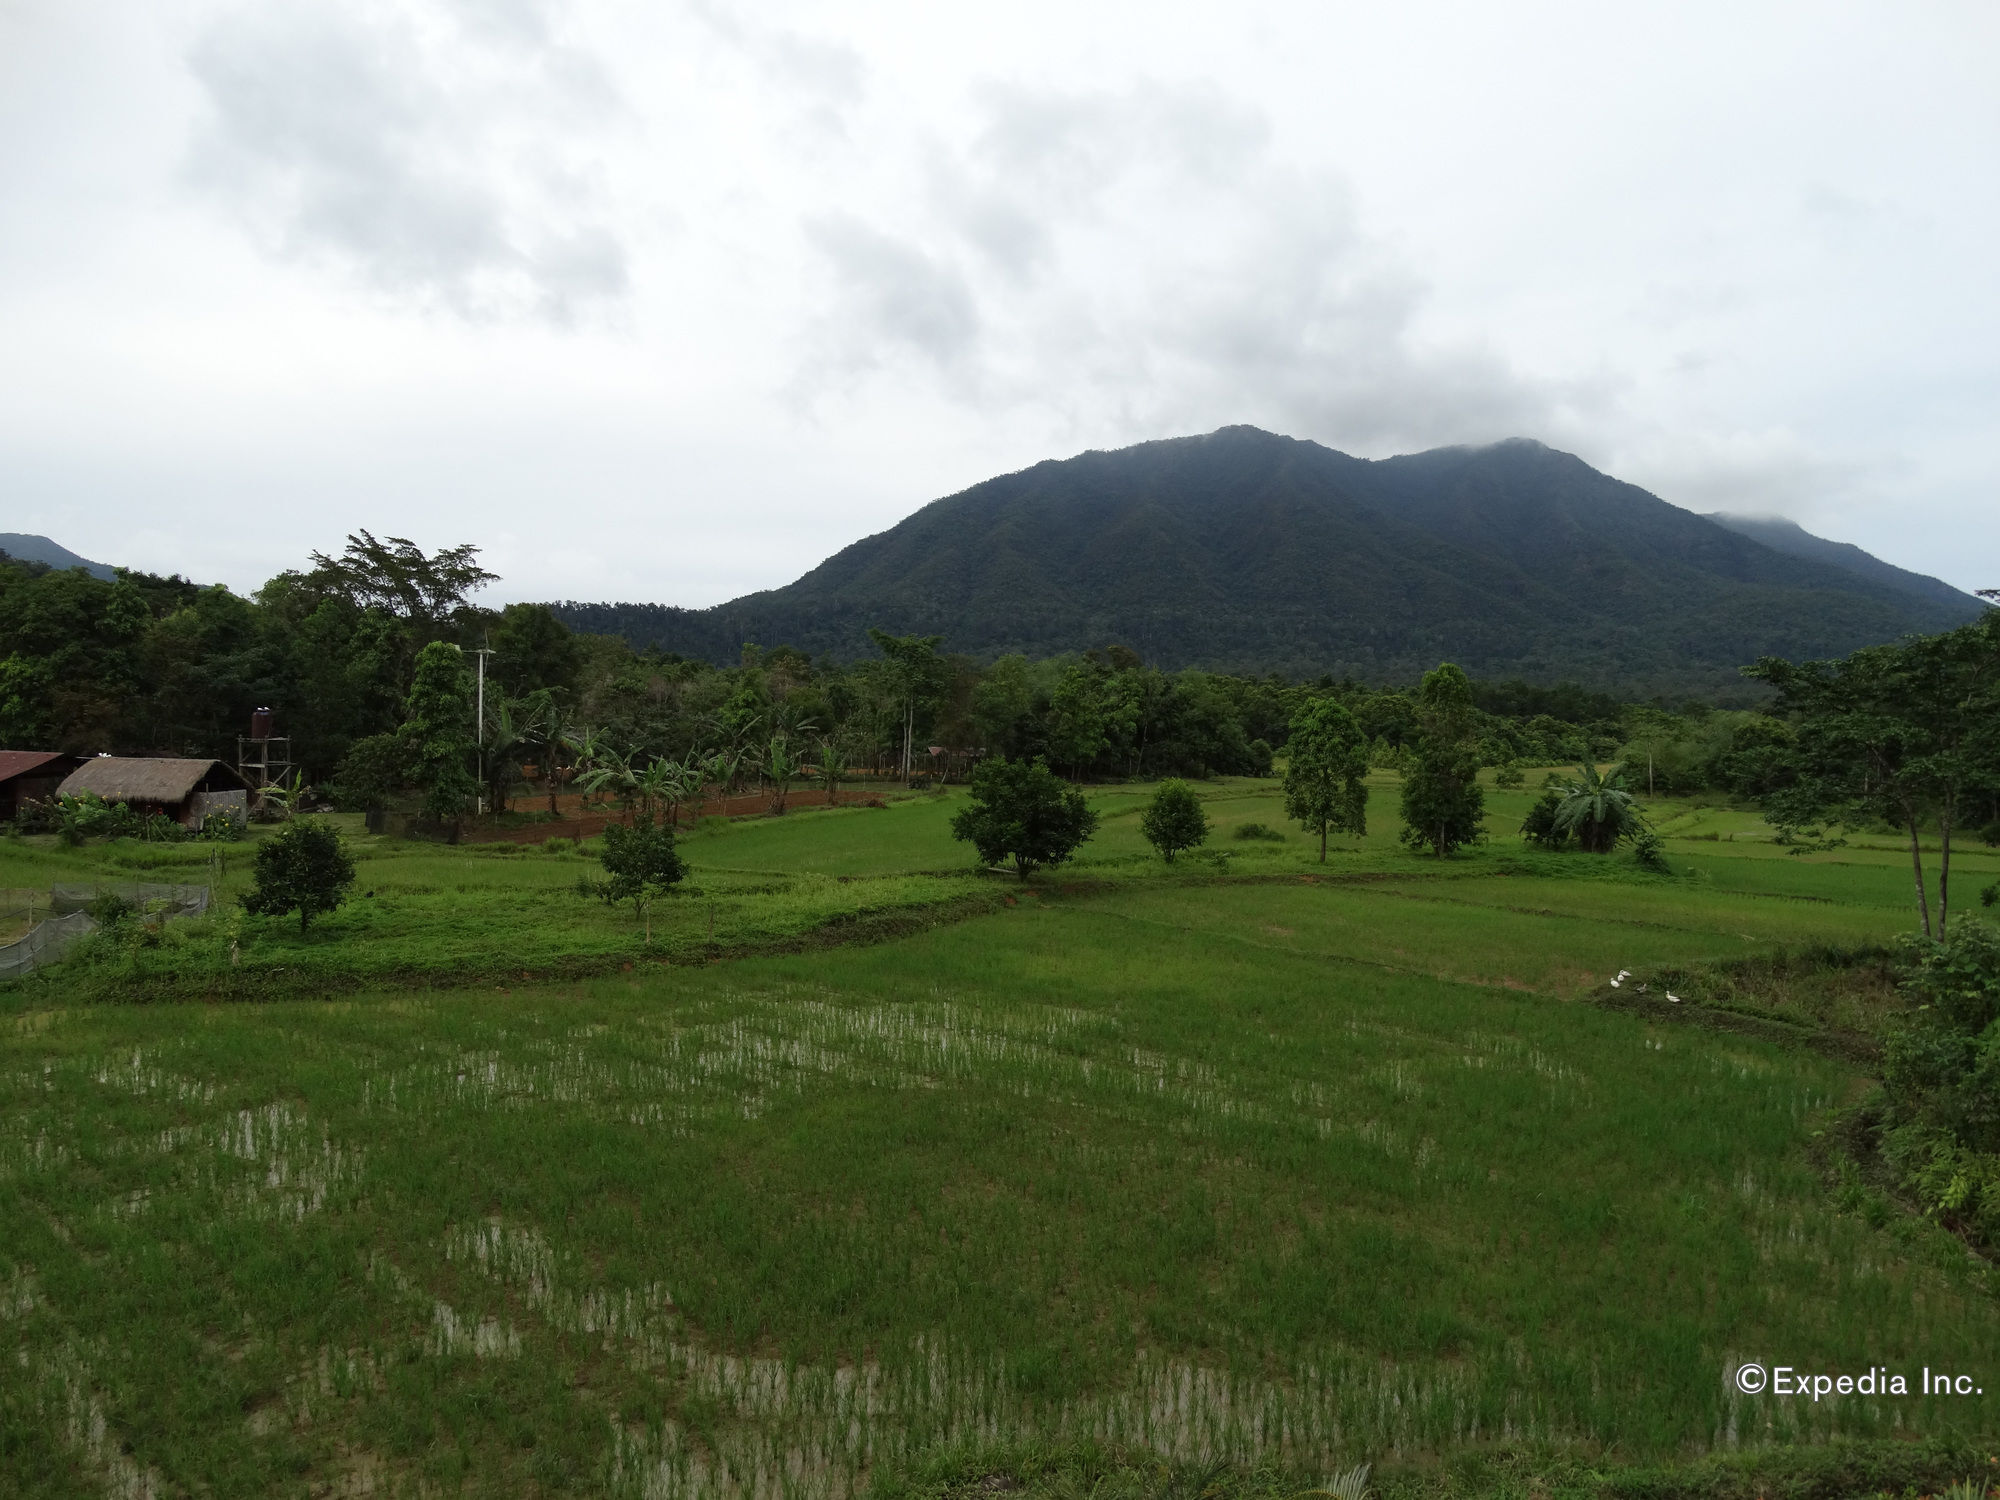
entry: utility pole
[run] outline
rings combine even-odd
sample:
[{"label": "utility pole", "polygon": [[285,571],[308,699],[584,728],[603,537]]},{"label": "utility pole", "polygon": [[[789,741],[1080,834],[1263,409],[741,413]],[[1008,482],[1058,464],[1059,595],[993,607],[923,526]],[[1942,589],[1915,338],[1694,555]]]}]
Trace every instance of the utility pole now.
[{"label": "utility pole", "polygon": [[486,797],[487,793],[486,766],[484,755],[484,682],[487,657],[494,654],[490,646],[483,645],[472,652],[477,658],[476,721],[476,737],[479,774],[478,810],[482,815],[487,812]]}]

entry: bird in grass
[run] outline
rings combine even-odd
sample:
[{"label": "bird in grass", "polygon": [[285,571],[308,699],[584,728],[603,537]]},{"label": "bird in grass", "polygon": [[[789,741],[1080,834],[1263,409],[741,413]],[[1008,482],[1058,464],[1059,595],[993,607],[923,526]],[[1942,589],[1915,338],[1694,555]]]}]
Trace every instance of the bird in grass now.
[{"label": "bird in grass", "polygon": [[1629,971],[1621,970],[1618,975],[1611,979],[1610,983],[1612,987],[1617,988],[1621,987],[1622,981],[1630,976]]}]

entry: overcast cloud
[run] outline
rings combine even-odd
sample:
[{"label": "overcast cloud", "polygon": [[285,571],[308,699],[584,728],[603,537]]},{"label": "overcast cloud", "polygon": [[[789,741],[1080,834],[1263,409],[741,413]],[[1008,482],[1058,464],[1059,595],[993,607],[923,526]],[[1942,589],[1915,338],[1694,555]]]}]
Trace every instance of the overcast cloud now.
[{"label": "overcast cloud", "polygon": [[611,597],[703,604],[779,583],[939,495],[1042,458],[1246,421],[1369,456],[1522,434],[1543,439],[1691,508],[1777,513],[1965,587],[2000,585],[1999,296],[1988,268],[2000,218],[2000,24],[1989,5],[1595,5],[1021,4],[993,14],[917,4],[598,0],[15,0],[0,4],[0,442],[7,530],[42,531],[85,555],[249,587],[355,528],[486,546],[504,598]]}]

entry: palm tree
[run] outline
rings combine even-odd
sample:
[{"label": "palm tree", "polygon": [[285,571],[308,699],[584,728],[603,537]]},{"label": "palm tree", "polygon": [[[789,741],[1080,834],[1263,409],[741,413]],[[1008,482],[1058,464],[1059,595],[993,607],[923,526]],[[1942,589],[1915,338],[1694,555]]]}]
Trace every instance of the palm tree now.
[{"label": "palm tree", "polygon": [[1594,765],[1586,763],[1579,766],[1580,781],[1567,786],[1553,816],[1556,830],[1574,835],[1580,847],[1589,852],[1608,853],[1621,840],[1636,835],[1644,826],[1644,819],[1632,794],[1623,787],[1624,765],[1615,765],[1600,776]]}]

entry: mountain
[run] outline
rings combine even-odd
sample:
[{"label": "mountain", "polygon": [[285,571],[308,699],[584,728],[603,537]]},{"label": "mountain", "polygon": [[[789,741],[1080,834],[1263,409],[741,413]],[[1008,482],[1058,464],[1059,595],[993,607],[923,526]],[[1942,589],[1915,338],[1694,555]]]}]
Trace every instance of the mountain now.
[{"label": "mountain", "polygon": [[108,581],[114,578],[114,571],[110,566],[85,559],[43,536],[30,534],[0,533],[0,551],[18,560],[43,563],[55,569],[83,568],[95,576]]},{"label": "mountain", "polygon": [[1477,675],[1651,692],[1708,691],[1742,685],[1736,669],[1761,654],[1816,658],[1972,619],[1985,606],[1930,579],[1934,593],[1760,541],[1597,471],[1577,458],[1525,439],[1366,461],[1311,443],[1243,426],[1038,464],[931,503],[889,530],[856,542],[791,584],[699,611],[655,605],[555,605],[570,626],[719,662],[735,661],[745,640],[849,658],[871,654],[865,628],[942,635],[945,648],[984,658],[1015,651],[1036,657],[1119,643],[1162,665],[1403,681],[1448,658]]},{"label": "mountain", "polygon": [[1707,519],[1782,553],[1820,561],[1862,577],[1889,585],[1914,597],[1955,608],[1966,595],[1937,579],[1898,568],[1853,545],[1824,539],[1781,517],[1710,513]]}]

